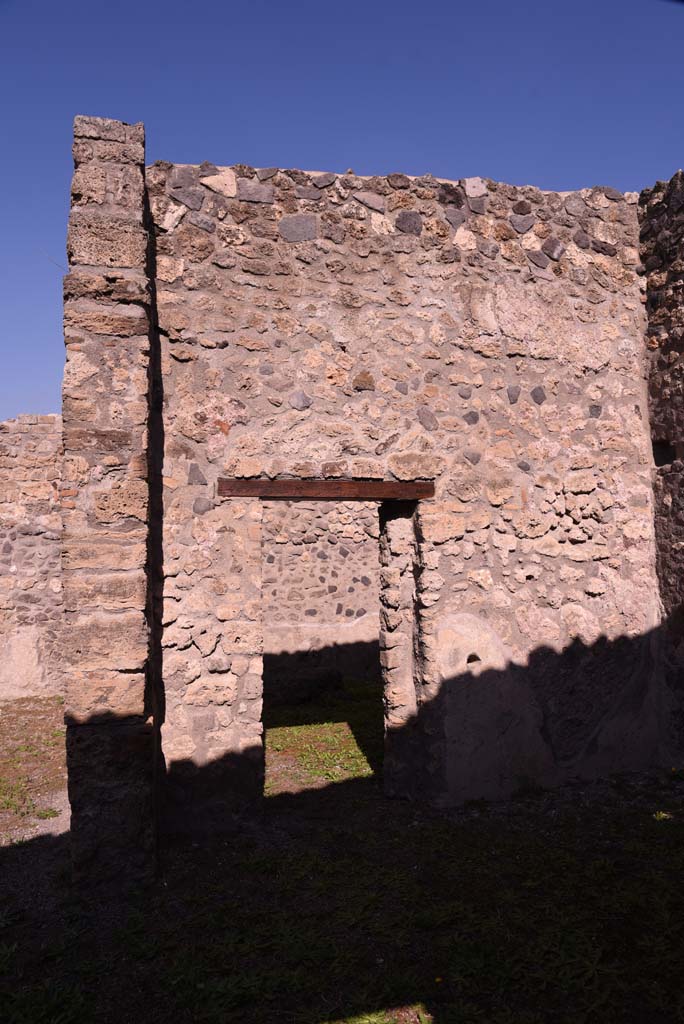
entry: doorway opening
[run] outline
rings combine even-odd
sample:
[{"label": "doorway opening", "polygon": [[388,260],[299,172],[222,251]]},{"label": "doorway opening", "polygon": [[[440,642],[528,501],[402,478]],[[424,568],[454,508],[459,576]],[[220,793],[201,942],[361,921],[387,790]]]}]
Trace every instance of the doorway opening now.
[{"label": "doorway opening", "polygon": [[262,590],[264,634],[263,717],[265,748],[265,795],[292,793],[358,779],[380,780],[384,737],[383,687],[379,647],[380,617],[379,576],[379,501],[264,500],[262,524]]}]

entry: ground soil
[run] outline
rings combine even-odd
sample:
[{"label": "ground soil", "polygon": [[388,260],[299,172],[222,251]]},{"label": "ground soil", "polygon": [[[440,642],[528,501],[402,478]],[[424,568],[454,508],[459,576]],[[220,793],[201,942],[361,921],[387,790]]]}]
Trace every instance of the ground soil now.
[{"label": "ground soil", "polygon": [[0,849],[0,1016],[11,1024],[184,1022],[335,1024],[535,1024],[539,1022],[653,1024],[684,1021],[684,778],[673,770],[566,787],[553,793],[527,793],[506,804],[475,804],[446,815],[383,798],[380,775],[382,740],[377,687],[347,685],[301,705],[268,710],[266,792],[262,813],[240,821],[233,835],[165,846],[160,879],[151,889],[125,897],[100,890],[77,894],[70,886],[65,818],[35,816],[63,800],[64,768],[59,705],[47,703],[2,708],[2,773],[10,805],[2,811],[5,848]]}]

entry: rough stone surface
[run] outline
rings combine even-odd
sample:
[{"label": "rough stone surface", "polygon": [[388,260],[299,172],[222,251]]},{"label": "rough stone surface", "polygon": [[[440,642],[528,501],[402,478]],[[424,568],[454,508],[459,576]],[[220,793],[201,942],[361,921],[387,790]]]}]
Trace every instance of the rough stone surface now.
[{"label": "rough stone surface", "polygon": [[61,649],[63,607],[60,562],[61,518],[59,509],[61,465],[61,417],[53,415],[37,416],[23,415],[0,424],[0,700],[63,693],[64,679]]},{"label": "rough stone surface", "polygon": [[[203,679],[217,642],[228,658],[237,639],[213,618],[212,579],[237,592],[231,601],[240,625],[239,644],[258,675],[264,617],[257,502],[224,501],[199,521],[188,515],[197,490],[184,486],[189,460],[199,464],[210,488],[218,476],[347,476],[436,480],[437,500],[418,509],[417,546],[422,613],[402,651],[419,644],[420,664],[411,660],[416,715],[437,698],[442,682],[435,645],[440,623],[465,614],[484,621],[511,664],[525,665],[536,650],[551,650],[559,660],[572,645],[646,635],[659,621],[645,396],[644,321],[635,249],[638,243],[636,206],[625,198],[607,204],[600,189],[578,193],[575,219],[571,198],[493,183],[486,186],[487,210],[453,227],[447,215],[469,193],[472,200],[484,198],[482,184],[342,176],[318,192],[319,237],[294,251],[277,229],[283,217],[311,216],[296,190],[310,183],[305,172],[280,171],[273,179],[273,204],[231,205],[216,227],[212,252],[189,262],[182,227],[166,230],[157,218],[157,260],[178,270],[157,284],[164,371],[167,497],[165,649],[179,681],[168,683],[164,750],[197,761],[239,751],[239,742],[260,750],[258,686],[241,697],[237,681],[223,694],[202,686],[204,722],[211,707],[211,725],[198,736],[185,688]],[[617,671],[573,690],[571,676],[534,657],[525,682],[550,738],[543,779],[566,777],[582,769],[591,732],[619,706],[624,692]],[[168,200],[171,177],[161,173],[148,183],[155,220]],[[438,800],[474,791],[466,775],[457,786],[445,766]],[[615,247],[615,255],[580,248],[572,239],[578,229]],[[515,781],[502,769],[499,792],[509,792]],[[302,596],[302,622],[316,606]],[[658,737],[650,731],[651,756],[657,757]],[[602,594],[588,593],[597,578]]]},{"label": "rough stone surface", "polygon": [[[69,274],[65,280],[65,327],[66,361],[63,386],[62,567],[66,635],[65,652],[67,744],[73,863],[76,878],[119,876],[125,863],[128,881],[152,877],[154,830],[152,783],[155,744],[150,719],[153,709],[149,693],[148,575],[153,571],[148,558],[149,301],[148,236],[144,219],[144,129],[96,118],[76,119],[74,130],[74,175],[69,233]],[[85,192],[79,182],[103,172],[106,184],[101,197]],[[170,178],[170,189],[191,188],[195,171],[185,168]],[[138,184],[133,191],[124,186],[131,178]]]},{"label": "rough stone surface", "polygon": [[263,507],[262,570],[264,645],[270,700],[286,694],[300,696],[309,687],[339,682],[346,675],[378,674],[379,596],[379,524],[377,503],[265,502]]},{"label": "rough stone surface", "polygon": [[665,612],[669,618],[671,639],[678,653],[675,661],[676,671],[681,673],[679,652],[684,635],[684,272],[684,174],[680,170],[669,183],[659,183],[652,189],[642,193],[640,203],[642,252],[641,257],[647,274],[648,320],[647,347],[650,365],[649,386],[649,410],[656,462],[654,487],[655,497],[655,516],[660,590]]},{"label": "rough stone surface", "polygon": [[[668,562],[662,547],[679,538],[677,459],[653,481],[647,395],[660,452],[680,443],[681,179],[642,198],[642,257],[648,272],[648,355],[636,197],[592,188],[566,196],[493,182],[319,175],[288,169],[261,180],[253,169],[153,165],[143,179],[140,129],[89,119],[76,129],[76,171],[65,316],[68,356],[64,396],[65,496],[64,593],[74,637],[69,695],[76,842],[99,842],[84,813],[101,814],[105,837],[128,801],[130,822],[144,822],[149,800],[150,712],[161,738],[166,799],[176,821],[221,826],[231,808],[259,799],[263,774],[262,659],[297,642],[294,631],[320,618],[370,623],[371,605],[357,596],[360,567],[371,543],[380,547],[377,583],[380,613],[380,662],[385,692],[386,790],[444,805],[615,771],[678,763],[682,745],[675,732],[679,703],[663,617],[676,609],[677,561]],[[414,506],[388,502],[380,507],[378,531],[342,544],[343,513],[359,528],[369,512],[274,507],[257,499],[219,499],[215,484],[222,477],[435,480],[435,499]],[[138,750],[141,771],[110,765],[108,799],[85,781],[101,729],[104,755],[116,748],[117,723],[125,723],[125,751]],[[149,331],[148,227],[152,229],[158,337]],[[280,226],[314,222],[317,236],[288,240]],[[340,580],[351,578],[344,601],[334,598],[333,561]],[[191,211],[181,200],[197,189],[203,193],[202,207]],[[301,573],[301,587],[276,578],[285,568]],[[160,416],[163,420],[163,496],[160,488]],[[139,851],[149,850],[148,834],[134,830]],[[153,223],[144,220],[143,188]],[[152,698],[163,681],[163,705]]]}]

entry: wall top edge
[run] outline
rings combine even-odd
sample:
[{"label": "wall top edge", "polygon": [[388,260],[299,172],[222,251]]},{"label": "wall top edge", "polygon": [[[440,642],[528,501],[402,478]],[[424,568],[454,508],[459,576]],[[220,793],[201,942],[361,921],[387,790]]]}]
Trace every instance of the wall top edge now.
[{"label": "wall top edge", "polygon": [[325,171],[301,168],[283,167],[260,168],[238,163],[231,165],[220,165],[207,162],[196,164],[159,160],[147,165],[145,169],[162,168],[188,169],[199,173],[201,179],[225,172],[231,172],[240,177],[251,177],[255,175],[261,180],[268,181],[277,174],[293,175],[306,175],[312,178],[331,178],[331,182],[337,179],[364,182],[385,182],[397,178],[407,179],[410,183],[421,182],[463,187],[468,193],[468,186],[478,189],[481,182],[489,191],[495,191],[499,187],[511,188],[544,196],[570,197],[575,195],[584,196],[601,193],[616,201],[623,200],[629,204],[636,204],[641,193],[636,191],[622,191],[606,185],[595,185],[572,190],[543,189],[531,184],[518,184],[480,176],[449,178],[437,176],[431,174],[415,175],[393,172],[371,175],[357,174],[353,170],[341,171]]},{"label": "wall top edge", "polygon": [[15,417],[0,421],[0,431],[7,431],[20,429],[24,427],[32,427],[38,425],[53,427],[55,432],[61,431],[62,422],[62,418],[61,414],[54,413],[48,414],[31,414],[26,413],[20,414]]}]

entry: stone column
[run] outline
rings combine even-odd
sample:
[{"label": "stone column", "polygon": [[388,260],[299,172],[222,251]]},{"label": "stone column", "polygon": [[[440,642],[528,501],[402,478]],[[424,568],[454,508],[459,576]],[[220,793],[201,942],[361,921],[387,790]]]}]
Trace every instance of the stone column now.
[{"label": "stone column", "polygon": [[391,796],[417,796],[422,774],[422,745],[416,731],[418,706],[415,675],[416,589],[415,571],[417,551],[414,524],[414,506],[388,502],[380,508],[380,659],[384,688],[385,751],[383,774],[385,792]]},{"label": "stone column", "polygon": [[99,118],[77,117],[74,126],[74,171],[68,235],[69,273],[65,280],[65,327],[66,361],[63,390],[64,473],[61,495],[64,527],[62,561],[66,620],[66,718],[72,848],[75,879],[92,881],[123,874],[129,881],[150,875],[153,869],[154,831],[152,803],[154,739],[146,680],[149,642],[147,617],[148,475],[148,382],[150,343],[150,292],[147,269],[148,235],[144,220],[144,127]]}]

